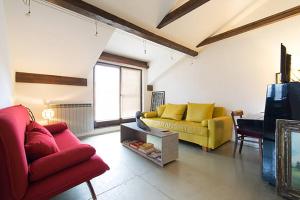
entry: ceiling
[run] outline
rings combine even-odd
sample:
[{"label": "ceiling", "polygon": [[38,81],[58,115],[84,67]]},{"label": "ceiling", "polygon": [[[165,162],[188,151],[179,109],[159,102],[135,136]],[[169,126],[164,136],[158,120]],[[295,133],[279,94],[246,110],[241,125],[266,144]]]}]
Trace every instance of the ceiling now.
[{"label": "ceiling", "polygon": [[[189,0],[121,0],[84,0],[87,2],[115,15],[133,23],[141,27],[199,52],[206,47],[196,48],[196,45],[208,37],[254,21],[284,10],[296,6],[299,2],[292,0],[222,0],[212,0],[171,23],[161,29],[156,28],[165,15],[188,1]],[[150,67],[148,71],[148,83],[152,83],[164,74],[178,62],[185,58],[185,54],[179,52],[157,44],[150,41],[146,41],[146,45],[144,39],[123,31],[115,29],[104,50],[111,53],[140,60],[147,61]],[[273,3],[282,6],[272,6]]]},{"label": "ceiling", "polygon": [[[93,20],[71,13],[39,1],[32,1],[32,12],[30,16],[25,15],[27,8],[21,0],[6,0],[4,5],[7,17],[9,42],[13,66],[19,71],[23,71],[77,76],[91,74],[93,67],[103,50],[112,53],[149,62],[148,81],[150,83],[169,70],[176,63],[187,56],[182,53],[143,39],[99,22],[99,36],[95,37],[95,24]],[[85,0],[85,1],[113,14],[125,19],[141,27],[198,51],[205,50],[194,48],[197,44],[209,36],[273,14],[298,5],[300,1],[290,0],[212,0],[161,29],[155,28],[167,13],[189,0]]]},{"label": "ceiling", "polygon": [[[137,25],[141,27],[192,49],[199,51],[196,47],[197,44],[217,31],[229,21],[230,21],[251,5],[260,0],[212,0],[187,14],[161,29],[155,28],[165,16],[171,11],[177,8],[189,0],[113,0],[84,0],[84,1]],[[173,65],[183,59],[186,55],[182,53],[157,44],[150,41],[146,41],[146,45],[144,39],[123,31],[116,29],[106,46],[104,50],[107,52],[148,62],[150,67],[148,71],[148,82],[150,83],[154,81],[160,76],[170,69]],[[146,53],[144,52],[146,48]]]},{"label": "ceiling", "polygon": [[139,26],[157,34],[165,37],[197,51],[196,45],[203,40],[215,32],[221,27],[253,3],[260,0],[212,0],[187,14],[161,29],[157,29],[156,27],[168,12],[173,10],[187,1],[187,0],[130,0],[84,0],[84,1],[100,8],[117,16],[127,20]]},{"label": "ceiling", "polygon": [[150,67],[148,71],[148,80],[149,82],[153,81],[155,77],[162,73],[169,67],[173,65],[186,55],[177,51],[157,44],[150,41],[147,41],[137,36],[133,35],[121,30],[116,29],[105,47],[104,51],[118,55],[140,60],[148,62]]}]

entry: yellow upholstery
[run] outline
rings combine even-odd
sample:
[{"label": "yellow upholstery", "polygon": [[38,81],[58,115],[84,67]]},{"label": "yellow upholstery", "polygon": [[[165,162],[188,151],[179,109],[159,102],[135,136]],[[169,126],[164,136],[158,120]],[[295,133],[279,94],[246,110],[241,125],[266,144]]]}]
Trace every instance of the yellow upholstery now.
[{"label": "yellow upholstery", "polygon": [[161,105],[156,108],[156,109],[158,117],[161,117],[166,107],[166,105]]},{"label": "yellow upholstery", "polygon": [[214,107],[213,115],[212,118],[221,117],[222,116],[226,116],[227,114],[227,112],[225,108],[223,107]]},{"label": "yellow upholstery", "polygon": [[161,117],[162,118],[168,119],[181,120],[186,109],[186,105],[184,104],[167,104],[165,109]]},{"label": "yellow upholstery", "polygon": [[153,118],[158,116],[156,111],[152,111],[154,112],[144,112],[143,115],[145,118]]},{"label": "yellow upholstery", "polygon": [[232,130],[233,124],[231,117],[227,116],[222,116],[224,117],[219,117],[208,120],[208,124],[209,134],[210,134],[208,140],[208,147],[214,149],[228,141],[232,138]]},{"label": "yellow upholstery", "polygon": [[212,117],[212,116],[214,108],[214,104],[202,104],[188,103],[187,109],[187,113],[186,120],[189,121],[197,122],[201,122],[204,120],[213,118]]},{"label": "yellow upholstery", "polygon": [[208,119],[204,120],[201,122],[201,124],[202,126],[207,127],[208,127]]},{"label": "yellow upholstery", "polygon": [[191,142],[212,149],[216,148],[228,141],[232,139],[232,121],[231,117],[226,115],[226,109],[221,107],[215,107],[213,117],[212,119],[204,120],[201,123],[197,122],[192,122],[184,120],[179,120],[165,119],[157,117],[153,118],[144,118],[142,119],[148,126],[158,128],[167,129],[171,131],[178,132],[179,134],[179,139]]},{"label": "yellow upholstery", "polygon": [[201,123],[191,122],[190,122],[183,120],[179,121],[170,119],[154,118],[144,118],[143,120],[148,126],[158,128],[166,129],[171,130],[175,132],[186,132],[186,133],[204,136],[208,137],[207,128],[208,127],[203,127]]}]

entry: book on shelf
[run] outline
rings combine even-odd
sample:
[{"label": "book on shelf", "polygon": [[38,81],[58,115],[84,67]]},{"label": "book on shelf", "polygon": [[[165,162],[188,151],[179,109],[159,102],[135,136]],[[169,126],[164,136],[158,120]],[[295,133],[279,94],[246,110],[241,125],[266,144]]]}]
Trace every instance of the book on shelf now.
[{"label": "book on shelf", "polygon": [[154,148],[154,145],[151,143],[145,143],[138,148],[140,148],[145,150],[149,149]]},{"label": "book on shelf", "polygon": [[157,160],[161,162],[162,161],[161,156],[160,156],[156,158]]},{"label": "book on shelf", "polygon": [[161,157],[161,152],[157,150],[154,151],[149,154],[150,157],[157,159],[155,158]]},{"label": "book on shelf", "polygon": [[147,149],[143,149],[139,148],[138,150],[143,153],[145,154],[149,154],[153,152],[154,151],[156,150],[153,148]]},{"label": "book on shelf", "polygon": [[144,142],[138,141],[137,142],[129,143],[129,146],[133,148],[138,149],[142,144],[143,146]]}]

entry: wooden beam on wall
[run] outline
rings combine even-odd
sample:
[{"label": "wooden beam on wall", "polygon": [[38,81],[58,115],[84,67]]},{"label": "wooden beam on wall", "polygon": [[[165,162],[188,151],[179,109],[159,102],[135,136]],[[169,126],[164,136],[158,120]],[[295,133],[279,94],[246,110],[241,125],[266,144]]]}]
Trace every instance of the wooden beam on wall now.
[{"label": "wooden beam on wall", "polygon": [[102,60],[110,62],[114,62],[119,63],[131,65],[148,69],[149,67],[147,62],[142,61],[134,59],[121,56],[105,52],[104,52],[100,55],[99,59]]},{"label": "wooden beam on wall", "polygon": [[87,86],[87,79],[81,78],[70,77],[60,76],[51,75],[39,74],[32,73],[16,72],[15,81],[17,82],[28,83],[32,83],[51,84],[65,85],[82,86]]},{"label": "wooden beam on wall", "polygon": [[116,16],[101,9],[97,7],[87,3],[81,0],[45,0],[48,2],[72,11],[87,17],[107,24],[114,27],[130,33],[151,41],[153,42],[167,47],[184,53],[193,56],[197,56],[198,52],[188,48],[175,42],[153,33],[134,24],[128,21]]},{"label": "wooden beam on wall", "polygon": [[189,0],[189,1],[185,3],[179,7],[169,13],[165,16],[157,27],[159,29],[160,29],[174,21],[190,12],[206,3],[211,0]]},{"label": "wooden beam on wall", "polygon": [[276,14],[267,17],[253,22],[225,32],[208,38],[203,41],[196,46],[198,47],[203,46],[209,44],[231,37],[262,27],[279,21],[295,16],[300,14],[300,6],[297,6],[292,8]]}]

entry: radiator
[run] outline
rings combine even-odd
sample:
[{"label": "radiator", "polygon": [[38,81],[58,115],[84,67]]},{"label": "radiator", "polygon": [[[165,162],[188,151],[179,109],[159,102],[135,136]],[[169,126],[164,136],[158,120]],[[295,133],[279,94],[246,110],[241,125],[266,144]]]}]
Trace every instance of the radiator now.
[{"label": "radiator", "polygon": [[93,111],[93,107],[92,104],[50,104],[49,107],[50,108],[54,110],[54,115],[53,119],[49,121],[50,124],[60,122],[66,122],[68,126],[76,136],[79,136],[90,135],[94,129]]}]

